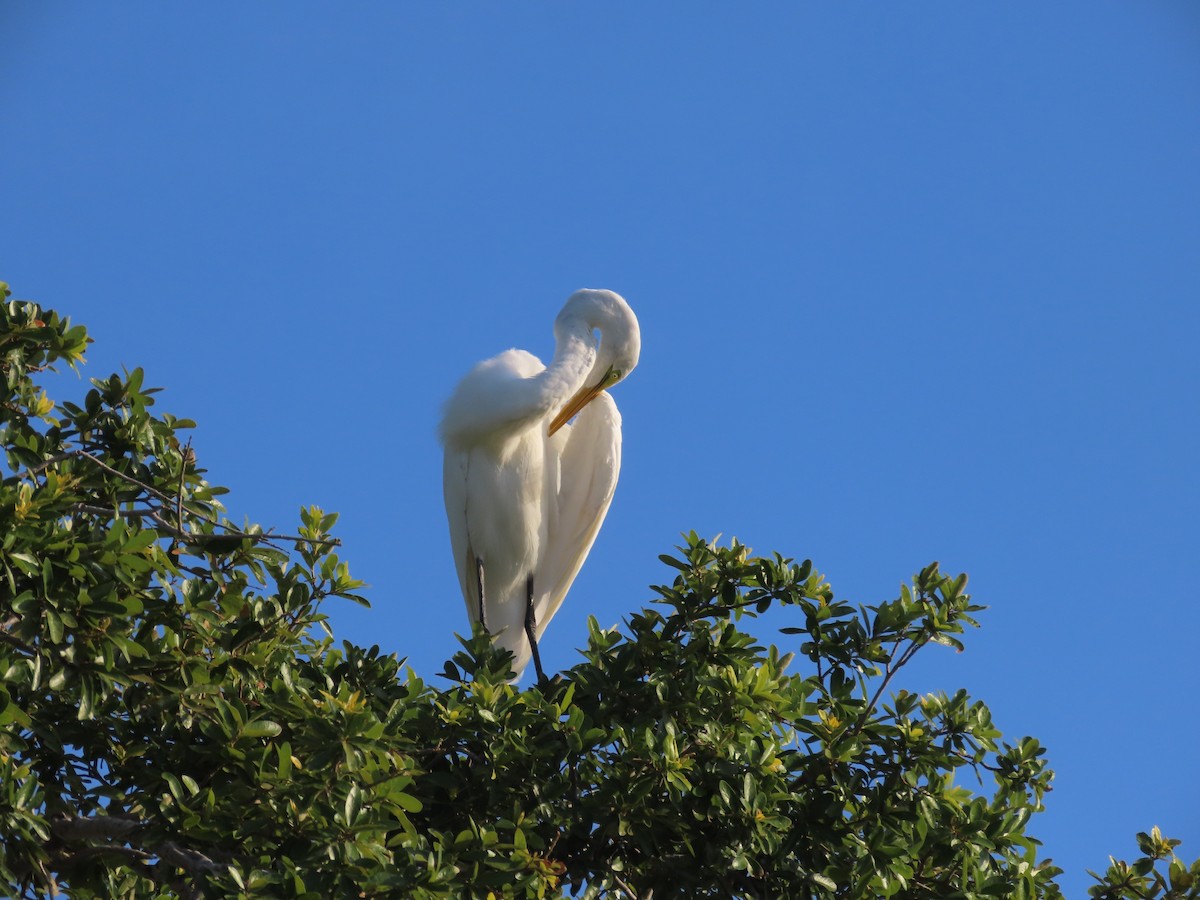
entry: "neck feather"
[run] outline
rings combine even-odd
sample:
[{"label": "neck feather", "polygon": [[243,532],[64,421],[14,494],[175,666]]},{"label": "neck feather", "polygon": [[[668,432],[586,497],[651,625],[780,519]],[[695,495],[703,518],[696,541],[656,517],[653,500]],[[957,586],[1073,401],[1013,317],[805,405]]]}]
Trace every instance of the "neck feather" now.
[{"label": "neck feather", "polygon": [[555,354],[550,364],[540,376],[541,404],[547,413],[555,411],[582,388],[596,361],[597,352],[591,325],[579,319],[563,323],[557,330]]}]

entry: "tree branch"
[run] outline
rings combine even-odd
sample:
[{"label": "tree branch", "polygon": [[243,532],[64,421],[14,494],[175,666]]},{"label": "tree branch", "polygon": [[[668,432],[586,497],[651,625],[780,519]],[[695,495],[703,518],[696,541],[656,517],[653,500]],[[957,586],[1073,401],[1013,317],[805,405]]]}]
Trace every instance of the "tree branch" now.
[{"label": "tree branch", "polygon": [[[182,846],[174,840],[138,840],[138,834],[149,825],[143,820],[129,816],[64,816],[49,818],[50,832],[62,843],[62,860],[108,854],[124,857],[132,863],[142,863],[138,870],[140,874],[159,884],[169,884],[182,895],[197,899],[203,892],[204,881],[210,876],[224,874],[229,867],[196,850]],[[177,884],[173,872],[183,870],[191,884]],[[159,860],[157,865],[150,864],[153,859]]]},{"label": "tree branch", "polygon": [[628,895],[631,900],[638,900],[638,896],[635,890],[631,887],[618,875],[615,872],[611,874],[613,879],[620,889]]},{"label": "tree branch", "polygon": [[[154,841],[137,839],[148,826],[145,821],[133,817],[118,815],[75,816],[64,815],[51,818],[49,824],[52,832],[67,848],[71,855],[103,853],[116,853],[141,862],[157,858],[171,868],[184,870],[194,880],[202,880],[210,876],[224,873],[227,867],[197,850],[185,847],[173,840]],[[148,870],[142,873],[154,878]]]},{"label": "tree branch", "polygon": [[69,816],[64,815],[51,818],[49,823],[53,833],[65,842],[80,840],[87,841],[123,839],[143,826],[141,820],[126,816],[105,815],[89,817]]},{"label": "tree branch", "polygon": [[161,859],[169,864],[186,870],[193,874],[210,875],[223,873],[228,867],[214,861],[200,852],[182,847],[172,841],[166,841],[155,848]]},{"label": "tree branch", "polygon": [[[171,497],[136,478],[120,471],[104,462],[95,455],[81,448],[54,456],[40,464],[26,470],[27,474],[34,475],[55,463],[74,457],[86,458],[108,473],[142,490],[169,508],[174,507],[181,527],[183,510],[228,532],[230,536],[251,538],[257,540],[275,540],[293,543],[307,543],[324,546],[341,546],[340,539],[318,539],[292,535],[273,534],[269,532],[254,534],[243,532],[222,522],[208,514],[185,506],[182,499],[182,482],[177,497]],[[151,516],[169,535],[185,541],[196,536],[177,527],[168,525],[155,510],[130,510],[129,514]],[[99,515],[100,508],[80,503],[79,508]],[[124,515],[120,511],[104,509],[103,514]]]},{"label": "tree branch", "polygon": [[[894,658],[885,667],[885,674],[878,688],[859,717],[854,726],[844,735],[848,739],[853,739],[862,731],[892,678],[900,668],[907,664],[919,649],[929,642],[927,638],[919,642],[914,640],[902,651],[898,660]],[[896,643],[903,639],[903,635]]]},{"label": "tree branch", "polygon": [[139,480],[108,465],[94,455],[80,448],[74,453],[90,460],[103,470],[125,481],[142,489],[159,501],[166,504],[171,504],[175,501],[165,494]]},{"label": "tree branch", "polygon": [[0,640],[28,656],[32,657],[36,655],[34,648],[18,638],[8,633],[13,627],[20,623],[21,617],[15,614],[0,622]]},{"label": "tree branch", "polygon": [[[147,517],[153,520],[162,535],[186,543],[201,544],[204,538],[213,536],[182,530],[169,523],[161,516],[160,512],[152,507],[121,509],[111,508],[84,503],[77,503],[72,508],[73,510],[101,516],[115,516],[121,518],[138,518]],[[256,533],[244,532],[218,522],[213,522],[220,527],[226,529],[229,537],[248,538],[258,542],[281,541],[292,543],[308,543],[316,545],[341,546],[340,539],[318,539],[294,535],[287,535],[270,532],[260,532]]]},{"label": "tree branch", "polygon": [[32,476],[35,476],[56,463],[61,462],[78,455],[83,451],[79,450],[73,450],[67,452],[61,453],[46,459],[37,465],[27,468],[24,474]]}]

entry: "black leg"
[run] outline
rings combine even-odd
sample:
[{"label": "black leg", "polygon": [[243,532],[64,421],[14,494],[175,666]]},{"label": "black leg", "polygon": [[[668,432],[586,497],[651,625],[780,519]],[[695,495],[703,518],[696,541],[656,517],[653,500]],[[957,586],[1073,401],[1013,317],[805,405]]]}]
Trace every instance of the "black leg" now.
[{"label": "black leg", "polygon": [[476,557],[476,570],[479,606],[479,620],[485,631],[489,631],[486,618],[485,605],[484,580],[484,566],[481,558]]},{"label": "black leg", "polygon": [[542,666],[536,636],[536,622],[533,601],[533,576],[527,578],[527,604],[525,620],[525,631],[531,647],[532,657],[539,683],[547,681]]}]

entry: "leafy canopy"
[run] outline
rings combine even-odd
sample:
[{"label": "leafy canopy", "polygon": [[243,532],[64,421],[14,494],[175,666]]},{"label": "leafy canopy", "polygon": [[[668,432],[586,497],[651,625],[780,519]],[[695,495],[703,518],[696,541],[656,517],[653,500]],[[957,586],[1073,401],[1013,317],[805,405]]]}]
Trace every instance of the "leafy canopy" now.
[{"label": "leafy canopy", "polygon": [[[57,362],[77,367],[89,341],[83,328],[30,302],[11,302],[5,285],[0,313],[0,363],[5,389],[0,419],[4,456],[0,497],[0,881],[14,897],[66,891],[71,897],[248,896],[559,897],[1057,898],[1057,873],[1026,830],[1053,777],[1034,738],[1005,743],[984,705],[963,693],[918,695],[893,688],[898,671],[931,643],[957,647],[976,610],[962,576],[926,566],[889,602],[859,609],[839,600],[811,564],[686,537],[655,607],[631,615],[622,629],[604,630],[593,621],[582,662],[546,683],[521,692],[509,685],[509,657],[476,632],[446,667],[442,686],[429,684],[391,655],[334,641],[321,608],[328,597],[364,602],[330,532],[337,516],[304,508],[294,536],[229,523],[186,435],[193,422],[154,412],[156,389],[144,387],[141,369],[94,380],[81,402],[55,402],[36,379]],[[1200,862],[1187,867],[1157,830],[1138,836],[1139,859],[1111,864],[1090,893],[1106,898],[1200,897]],[[761,645],[740,626],[771,607],[782,607],[795,623],[783,629],[787,653]]]}]

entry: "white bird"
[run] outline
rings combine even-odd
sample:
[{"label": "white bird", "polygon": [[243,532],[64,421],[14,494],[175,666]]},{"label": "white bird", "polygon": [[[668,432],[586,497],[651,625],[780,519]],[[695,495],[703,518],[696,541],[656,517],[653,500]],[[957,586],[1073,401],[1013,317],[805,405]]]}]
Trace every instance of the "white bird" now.
[{"label": "white bird", "polygon": [[463,378],[447,402],[439,431],[444,447],[444,494],[455,565],[471,622],[481,621],[498,645],[513,652],[513,671],[518,678],[532,657],[539,680],[544,678],[536,641],[558,609],[592,545],[611,502],[619,473],[621,453],[620,414],[606,390],[630,374],[640,356],[640,332],[636,316],[623,298],[608,290],[581,290],[571,295],[555,320],[556,353],[548,368],[529,352],[513,349],[478,364]]}]

